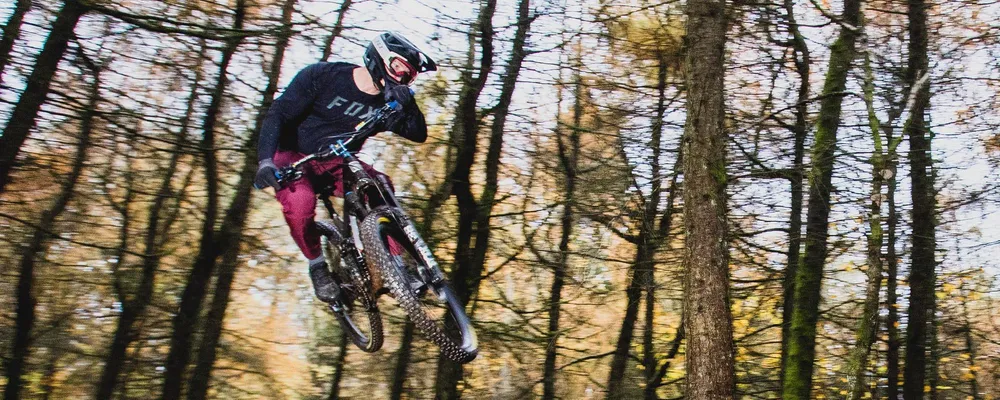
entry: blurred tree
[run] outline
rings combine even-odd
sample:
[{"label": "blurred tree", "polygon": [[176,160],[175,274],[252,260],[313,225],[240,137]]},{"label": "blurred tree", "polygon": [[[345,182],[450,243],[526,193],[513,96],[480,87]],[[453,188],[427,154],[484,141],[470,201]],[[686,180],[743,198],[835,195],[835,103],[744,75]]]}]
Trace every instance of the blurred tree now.
[{"label": "blurred tree", "polygon": [[[477,25],[480,33],[479,42],[482,49],[479,71],[475,80],[468,83],[475,95],[470,95],[463,104],[461,99],[454,129],[458,132],[458,152],[454,171],[450,174],[451,190],[458,203],[459,215],[455,262],[451,277],[456,293],[464,304],[468,304],[478,290],[487,261],[491,239],[491,219],[497,200],[499,170],[507,119],[523,61],[527,55],[525,47],[532,20],[530,0],[519,0],[515,32],[511,44],[512,48],[504,72],[501,76],[501,86],[497,104],[491,110],[493,117],[486,154],[484,187],[478,199],[472,193],[471,171],[474,164],[480,126],[479,115],[475,108],[477,100],[491,70],[494,51],[492,18],[496,8],[496,0],[487,0],[483,5]],[[460,398],[457,386],[463,375],[463,367],[441,356],[439,360],[436,393],[444,398]]]},{"label": "blurred tree", "polygon": [[[0,194],[9,182],[9,176],[22,146],[34,126],[40,109],[46,98],[52,81],[78,21],[89,10],[77,0],[66,0],[51,28],[47,39],[27,80],[27,85],[18,100],[0,136]],[[10,29],[4,28],[5,39]]]},{"label": "blurred tree", "polygon": [[[908,156],[911,180],[912,222],[912,239],[911,262],[909,279],[910,293],[906,339],[906,348],[903,395],[906,400],[924,399],[925,386],[938,378],[934,360],[928,365],[927,352],[932,341],[936,340],[932,327],[935,312],[936,260],[936,207],[933,164],[931,153],[931,134],[925,115],[929,112],[931,95],[929,79],[927,5],[923,0],[910,0],[907,4],[909,42],[908,47],[908,60],[904,80],[911,89],[913,105],[903,129],[910,146]],[[931,390],[936,390],[937,384],[930,383]]]},{"label": "blurred tree", "polygon": [[[668,109],[673,107],[682,90],[672,79],[678,78],[682,59],[681,40],[682,26],[666,12],[654,7],[642,12],[632,13],[627,8],[622,10],[611,9],[603,12],[620,12],[628,17],[610,16],[603,19],[611,46],[615,51],[631,55],[639,67],[635,71],[639,78],[647,82],[654,93],[655,107],[650,117],[649,141],[642,144],[640,164],[648,165],[649,173],[648,177],[631,165],[626,170],[635,195],[626,207],[637,232],[619,235],[636,248],[629,273],[626,291],[626,307],[612,359],[607,380],[608,399],[631,397],[632,385],[626,377],[626,370],[644,292],[645,306],[641,362],[643,366],[645,398],[654,398],[659,385],[654,340],[656,293],[655,271],[657,251],[662,244],[669,241],[674,211],[673,203],[678,194],[674,184],[667,188],[667,200],[665,206],[663,184],[667,176],[673,176],[669,182],[675,183],[681,160],[681,150],[677,151],[674,171],[667,172],[663,166],[666,146],[663,142],[665,121]],[[619,153],[626,165],[631,164],[632,141],[623,135],[619,140]],[[602,215],[595,218],[611,227],[615,222]],[[649,181],[640,187],[639,181]]]},{"label": "blurred tree", "polygon": [[887,172],[886,193],[887,214],[886,229],[886,305],[887,309],[886,326],[886,376],[887,381],[886,394],[889,399],[898,399],[899,371],[899,351],[900,347],[899,332],[900,319],[898,314],[899,306],[897,291],[898,263],[899,257],[897,253],[897,233],[899,222],[898,206],[896,200],[896,193],[898,178],[898,154],[893,143],[898,143],[902,138],[894,136],[892,121],[896,121],[902,113],[905,106],[905,101],[896,100],[887,120],[883,127],[887,141],[890,145],[886,157],[886,168]]},{"label": "blurred tree", "polygon": [[[872,136],[874,149],[870,161],[872,170],[870,208],[868,216],[869,228],[867,245],[866,266],[867,283],[861,319],[858,324],[856,344],[847,362],[847,369],[851,400],[860,400],[867,389],[865,379],[871,347],[875,341],[878,331],[881,285],[883,274],[882,248],[884,244],[881,213],[884,197],[883,188],[886,177],[888,155],[882,139],[881,123],[876,113],[874,103],[874,80],[867,43],[863,40],[864,64],[864,82],[863,87],[870,131]],[[893,148],[896,144],[889,142],[886,147]],[[863,29],[863,24],[858,29]]]},{"label": "blurred tree", "polygon": [[11,53],[13,49],[15,41],[18,39],[24,16],[30,9],[32,4],[32,0],[17,0],[15,6],[14,10],[3,27],[2,29],[3,33],[2,38],[0,38],[0,85],[3,81],[3,74],[7,66],[11,59]]},{"label": "blurred tree", "polygon": [[337,19],[329,35],[324,44],[320,61],[328,61],[332,51],[334,40],[340,37],[345,27],[345,17],[352,4],[352,0],[342,0],[341,6],[337,9]]},{"label": "blurred tree", "polygon": [[350,341],[345,331],[341,330],[339,336],[337,355],[333,361],[334,372],[332,377],[328,398],[330,400],[340,399],[340,385],[343,379],[345,362],[348,346]]},{"label": "blurred tree", "polygon": [[828,242],[833,165],[837,143],[837,131],[841,123],[841,108],[848,74],[856,54],[855,43],[859,34],[858,29],[860,18],[860,0],[845,0],[839,36],[831,46],[831,56],[824,86],[812,152],[812,165],[810,176],[804,262],[796,270],[793,310],[786,355],[782,394],[785,399],[811,399],[812,376],[815,359],[816,336],[823,270],[829,253]]},{"label": "blurred tree", "polygon": [[23,387],[29,353],[32,346],[32,334],[36,321],[36,306],[35,285],[36,263],[42,260],[50,239],[58,234],[55,222],[66,209],[75,194],[74,190],[79,182],[85,166],[95,122],[100,95],[102,65],[94,64],[78,53],[92,76],[86,102],[82,109],[76,149],[72,159],[72,165],[53,202],[41,214],[41,218],[35,225],[30,239],[20,251],[20,260],[18,264],[19,279],[16,288],[16,315],[13,341],[10,356],[5,362],[6,381],[3,398],[10,399],[20,399]]},{"label": "blurred tree", "polygon": [[811,91],[810,79],[811,57],[806,40],[799,29],[799,25],[795,16],[795,8],[792,0],[784,0],[782,4],[786,17],[798,83],[794,113],[794,123],[788,128],[793,134],[793,165],[786,175],[790,183],[790,211],[788,229],[788,245],[786,253],[786,267],[782,284],[783,301],[782,305],[781,362],[781,374],[779,379],[783,380],[792,318],[792,312],[796,304],[794,296],[795,280],[801,259],[803,195],[804,191],[803,179],[804,169],[805,143],[809,130],[809,106]]},{"label": "blurred tree", "polygon": [[[186,102],[186,110],[181,120],[178,133],[175,137],[168,164],[164,170],[155,198],[149,207],[143,243],[142,264],[137,283],[134,288],[125,287],[129,281],[134,280],[134,273],[128,271],[116,275],[116,292],[122,307],[97,386],[95,397],[99,399],[110,398],[118,384],[119,377],[127,359],[127,349],[138,338],[138,333],[134,329],[135,324],[142,318],[147,308],[153,301],[156,274],[162,262],[164,250],[164,234],[168,231],[171,221],[167,220],[168,199],[179,195],[172,188],[186,141],[190,119],[193,115],[201,77],[201,68],[194,68],[194,78],[191,84],[191,91]],[[202,61],[205,51],[204,46],[197,60]]]},{"label": "blurred tree", "polygon": [[[570,253],[569,245],[573,234],[574,214],[574,196],[576,191],[581,131],[584,129],[581,124],[583,117],[584,90],[581,61],[583,50],[577,41],[576,53],[573,57],[574,70],[572,82],[573,92],[573,104],[570,125],[564,124],[558,115],[555,130],[559,162],[565,178],[558,257],[556,261],[550,263],[553,273],[548,308],[548,319],[547,342],[543,370],[543,399],[550,400],[555,398],[557,375],[556,363],[559,352],[560,320],[563,287],[566,279]],[[563,90],[560,88],[557,94],[557,111],[562,112]]]},{"label": "blurred tree", "polygon": [[978,380],[978,372],[980,369],[977,363],[977,349],[973,335],[972,319],[969,312],[969,300],[976,291],[972,288],[964,288],[965,281],[958,288],[958,293],[961,297],[961,325],[956,332],[961,333],[964,344],[964,354],[968,354],[968,361],[967,372],[962,378],[968,378],[970,391],[968,398],[972,400],[978,400],[982,399],[981,393]]},{"label": "blurred tree", "polygon": [[[174,318],[169,350],[164,375],[162,397],[167,400],[177,400],[181,395],[184,377],[194,341],[192,336],[209,281],[214,271],[219,250],[215,230],[219,199],[218,190],[219,180],[217,166],[215,133],[228,81],[228,69],[234,54],[242,41],[242,37],[237,36],[227,40],[222,52],[217,79],[212,89],[210,103],[206,109],[201,128],[203,137],[200,146],[203,159],[206,189],[206,202],[197,255],[181,298],[178,311]],[[239,31],[243,28],[247,5],[245,0],[237,0],[233,16],[233,30]]]},{"label": "blurred tree", "polygon": [[[485,86],[493,65],[494,49],[494,33],[492,19],[496,9],[496,0],[484,0],[480,5],[479,14],[473,29],[468,33],[470,50],[468,68],[462,70],[461,87],[450,139],[457,152],[453,169],[447,172],[448,177],[440,192],[445,194],[444,200],[453,193],[458,201],[459,217],[456,249],[450,280],[463,305],[467,304],[479,282],[481,266],[474,263],[471,245],[474,233],[473,226],[479,211],[471,188],[471,174],[477,148],[481,119],[477,105],[480,94]],[[435,386],[435,397],[441,399],[456,399],[461,397],[457,386],[463,375],[462,365],[449,360],[442,354],[439,358]],[[474,66],[474,49],[477,42],[480,47],[479,66]]]},{"label": "blurred tree", "polygon": [[[246,218],[250,211],[251,192],[257,169],[257,156],[256,151],[259,134],[268,110],[273,102],[277,87],[285,52],[292,34],[290,27],[296,0],[286,0],[282,5],[280,33],[274,47],[274,54],[267,76],[267,84],[262,95],[263,99],[257,114],[252,132],[249,133],[242,151],[244,155],[236,189],[221,226],[213,235],[216,242],[213,247],[221,256],[213,296],[208,314],[205,318],[204,326],[195,367],[189,380],[188,399],[201,400],[206,398],[225,317],[230,301],[230,294],[242,247]],[[230,44],[235,52],[237,44]]]}]

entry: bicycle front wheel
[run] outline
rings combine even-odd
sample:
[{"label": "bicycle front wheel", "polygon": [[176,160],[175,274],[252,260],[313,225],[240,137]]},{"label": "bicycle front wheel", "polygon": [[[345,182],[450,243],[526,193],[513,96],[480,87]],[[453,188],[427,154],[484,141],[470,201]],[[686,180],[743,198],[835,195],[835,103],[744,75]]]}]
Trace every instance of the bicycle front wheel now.
[{"label": "bicycle front wheel", "polygon": [[[457,362],[466,363],[474,360],[479,352],[476,335],[458,297],[445,281],[434,284],[427,281],[426,267],[403,231],[393,219],[393,211],[387,207],[379,207],[368,214],[361,224],[360,235],[366,253],[365,258],[370,267],[382,274],[382,281],[418,329],[429,339],[441,348],[446,357]],[[399,254],[393,254],[392,247],[396,247]]]},{"label": "bicycle front wheel", "polygon": [[340,232],[335,222],[317,221],[316,225],[321,235],[322,251],[341,290],[340,300],[328,305],[340,324],[355,345],[365,352],[374,352],[380,349],[383,343],[383,329],[381,315],[371,289],[370,277],[367,269],[359,265],[352,254],[341,255],[339,245]]}]

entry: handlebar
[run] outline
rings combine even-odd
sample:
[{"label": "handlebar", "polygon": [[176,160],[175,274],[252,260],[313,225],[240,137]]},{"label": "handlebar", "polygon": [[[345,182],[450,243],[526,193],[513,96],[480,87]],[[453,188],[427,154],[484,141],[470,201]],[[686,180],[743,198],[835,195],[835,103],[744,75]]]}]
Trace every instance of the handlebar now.
[{"label": "handlebar", "polygon": [[356,126],[354,132],[348,133],[352,136],[345,141],[341,139],[334,143],[323,146],[320,150],[274,172],[279,184],[297,180],[301,178],[303,174],[301,166],[315,159],[333,156],[347,156],[359,150],[365,140],[377,133],[375,128],[390,115],[402,110],[402,105],[394,100],[386,104]]},{"label": "handlebar", "polygon": [[[336,143],[328,145],[326,150],[334,155],[344,155],[346,151],[355,152],[360,149],[361,144],[369,137],[376,133],[374,128],[388,116],[395,112],[402,111],[402,106],[397,101],[393,100],[374,112],[371,116],[358,124],[351,136],[346,142],[341,140]],[[321,149],[320,153],[324,152]]]}]

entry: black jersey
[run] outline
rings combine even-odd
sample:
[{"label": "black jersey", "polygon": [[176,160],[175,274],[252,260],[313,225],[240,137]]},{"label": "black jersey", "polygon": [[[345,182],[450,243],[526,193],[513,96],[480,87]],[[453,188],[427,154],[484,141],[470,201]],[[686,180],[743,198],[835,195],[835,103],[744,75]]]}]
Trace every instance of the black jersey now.
[{"label": "black jersey", "polygon": [[[343,62],[328,63],[323,62],[307,66],[296,75],[280,97],[276,99],[268,111],[262,125],[258,147],[258,160],[271,159],[278,147],[303,153],[317,152],[321,146],[332,143],[339,139],[346,139],[355,129],[356,125],[386,103],[382,94],[372,95],[361,91],[354,82],[353,72],[357,65]],[[414,105],[406,110],[406,116],[388,129],[410,140],[421,142],[426,141],[426,127],[422,113]]]}]

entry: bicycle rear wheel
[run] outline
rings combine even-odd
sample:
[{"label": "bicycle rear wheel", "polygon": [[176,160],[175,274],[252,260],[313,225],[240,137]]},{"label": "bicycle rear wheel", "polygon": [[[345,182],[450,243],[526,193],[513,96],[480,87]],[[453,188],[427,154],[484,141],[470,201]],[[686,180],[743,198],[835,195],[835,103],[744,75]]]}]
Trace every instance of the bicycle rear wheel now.
[{"label": "bicycle rear wheel", "polygon": [[336,225],[340,222],[317,221],[316,225],[321,235],[321,247],[325,258],[330,266],[334,277],[341,289],[340,299],[328,305],[342,327],[355,345],[365,352],[374,352],[380,349],[383,343],[383,329],[381,315],[371,289],[371,280],[367,269],[359,265],[353,255],[342,255],[339,246],[341,229]]},{"label": "bicycle rear wheel", "polygon": [[[367,264],[382,274],[382,281],[415,325],[426,337],[439,346],[448,358],[457,362],[466,363],[475,359],[478,353],[478,345],[476,335],[460,301],[445,280],[435,284],[429,281],[425,267],[403,231],[393,219],[392,210],[387,207],[378,207],[361,222],[360,235],[366,253],[365,257]],[[390,249],[390,241],[394,241],[404,248],[403,254],[393,255]]]}]

